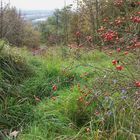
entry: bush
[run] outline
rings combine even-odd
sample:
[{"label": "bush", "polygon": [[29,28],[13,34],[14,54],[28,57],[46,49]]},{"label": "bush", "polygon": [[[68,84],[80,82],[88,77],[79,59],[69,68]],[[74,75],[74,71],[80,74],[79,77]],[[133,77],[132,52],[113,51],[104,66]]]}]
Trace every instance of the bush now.
[{"label": "bush", "polygon": [[29,110],[30,112],[32,111],[29,104],[29,100],[27,98],[23,98],[23,96],[21,92],[20,87],[21,82],[29,77],[30,74],[30,76],[32,75],[33,77],[34,72],[31,66],[30,67],[26,60],[21,54],[19,56],[19,51],[17,48],[13,48],[11,49],[9,45],[1,41],[0,44],[1,42],[0,49],[1,47],[0,56],[0,115],[0,126],[2,130],[2,128],[6,128],[13,129],[11,128],[21,127],[20,125],[26,124],[24,123],[30,120],[28,119],[31,118],[32,114],[28,114]]},{"label": "bush", "polygon": [[18,12],[16,8],[11,7],[7,6],[4,7],[0,9],[2,14],[0,18],[1,22],[0,24],[1,30],[0,38],[5,40],[9,42],[11,44],[15,46],[22,47],[25,45],[25,46],[30,47],[38,47],[40,42],[40,33],[36,30],[35,29],[32,25],[24,21],[22,17],[21,18],[21,13]]}]

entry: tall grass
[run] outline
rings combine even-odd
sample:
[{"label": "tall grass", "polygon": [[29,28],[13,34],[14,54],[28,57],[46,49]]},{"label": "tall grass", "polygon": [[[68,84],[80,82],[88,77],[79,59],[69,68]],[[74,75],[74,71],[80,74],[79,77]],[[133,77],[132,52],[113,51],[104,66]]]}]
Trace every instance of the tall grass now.
[{"label": "tall grass", "polygon": [[[65,48],[66,53],[63,57],[63,48],[60,48],[48,50],[44,56],[33,56],[28,52],[22,49],[8,48],[8,50],[4,47],[1,52],[0,61],[1,65],[0,80],[0,129],[3,134],[6,130],[9,133],[15,130],[19,130],[23,129],[18,138],[20,140],[35,140],[33,139],[42,140],[64,140],[62,139],[73,140],[106,139],[120,140],[133,139],[139,138],[140,122],[138,107],[138,88],[132,85],[134,79],[130,79],[131,75],[126,68],[124,71],[116,71],[112,65],[112,60],[109,56],[102,52],[96,51],[89,51],[81,50],[76,53],[74,52],[78,50]],[[132,66],[127,66],[135,76],[139,76],[139,72],[135,70]],[[133,55],[130,54],[125,61],[129,62],[133,59]],[[57,86],[57,90],[53,90],[53,85]],[[8,138],[8,133],[6,137]]]}]

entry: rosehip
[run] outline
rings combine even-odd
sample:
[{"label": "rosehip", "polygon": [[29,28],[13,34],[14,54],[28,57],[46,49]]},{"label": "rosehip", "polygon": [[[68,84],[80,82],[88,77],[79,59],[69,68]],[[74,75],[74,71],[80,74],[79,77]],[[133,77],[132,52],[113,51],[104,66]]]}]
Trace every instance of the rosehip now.
[{"label": "rosehip", "polygon": [[117,63],[117,60],[113,60],[112,63],[114,65],[118,64]]},{"label": "rosehip", "polygon": [[125,55],[129,54],[128,53],[128,51],[124,52]]},{"label": "rosehip", "polygon": [[120,52],[121,50],[121,48],[117,48],[117,52]]},{"label": "rosehip", "polygon": [[136,81],[138,82],[135,82],[136,87],[140,87],[140,81]]},{"label": "rosehip", "polygon": [[116,69],[120,71],[123,70],[123,66],[119,65],[115,67],[117,68]]},{"label": "rosehip", "polygon": [[55,85],[54,84],[52,88],[54,92],[55,91],[57,90],[57,86]]}]

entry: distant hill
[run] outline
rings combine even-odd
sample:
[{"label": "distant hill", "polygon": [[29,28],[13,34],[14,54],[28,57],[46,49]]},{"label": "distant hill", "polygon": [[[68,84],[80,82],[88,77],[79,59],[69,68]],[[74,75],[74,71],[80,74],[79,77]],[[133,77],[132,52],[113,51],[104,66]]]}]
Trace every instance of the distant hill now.
[{"label": "distant hill", "polygon": [[53,12],[55,11],[41,10],[31,10],[29,11],[21,11],[21,14],[24,19],[28,21],[30,21],[34,23],[41,21],[43,21],[47,20],[48,17],[53,15]]}]

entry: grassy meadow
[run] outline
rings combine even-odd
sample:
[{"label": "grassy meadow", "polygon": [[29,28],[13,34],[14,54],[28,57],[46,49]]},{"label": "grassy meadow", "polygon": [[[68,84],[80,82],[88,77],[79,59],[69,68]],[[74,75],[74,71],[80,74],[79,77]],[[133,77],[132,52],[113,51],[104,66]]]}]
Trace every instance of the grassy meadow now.
[{"label": "grassy meadow", "polygon": [[[25,49],[11,48],[5,43],[1,41],[0,58],[0,94],[0,119],[0,139],[5,140],[9,140],[13,137],[18,140],[138,140],[140,137],[139,133],[140,131],[140,120],[139,103],[138,99],[139,95],[139,89],[134,84],[133,77],[139,78],[140,74],[138,69],[132,65],[128,65],[129,63],[133,65],[135,56],[131,53],[126,56],[125,57],[124,52],[117,53],[114,51],[111,57],[108,52],[101,52],[97,50],[89,50],[85,48],[81,49],[73,48],[71,49],[66,47],[48,48],[44,54],[33,56],[32,53]],[[122,71],[117,71],[112,64],[113,57],[120,57],[128,66]],[[13,131],[16,135],[11,135]],[[16,134],[17,131],[18,137]]]}]

